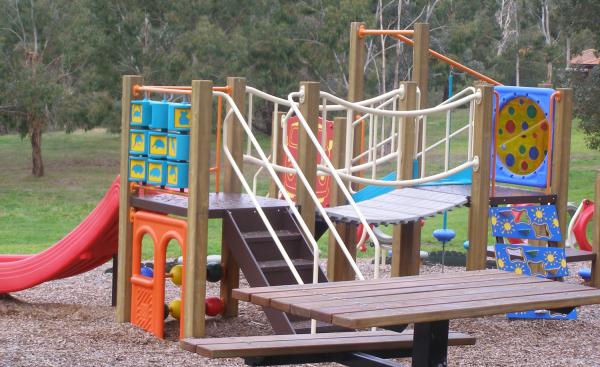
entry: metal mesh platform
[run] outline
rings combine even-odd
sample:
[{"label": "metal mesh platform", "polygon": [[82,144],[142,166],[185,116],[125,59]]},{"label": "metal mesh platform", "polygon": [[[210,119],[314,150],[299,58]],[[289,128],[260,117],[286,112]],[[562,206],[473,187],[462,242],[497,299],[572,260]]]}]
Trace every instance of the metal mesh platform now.
[{"label": "metal mesh platform", "polygon": [[[399,224],[415,221],[421,218],[430,217],[453,209],[453,208],[465,205],[468,201],[466,196],[462,194],[429,191],[415,188],[403,188],[377,197],[373,199],[367,200],[357,203],[358,207],[366,218],[368,223],[379,225]],[[343,206],[333,207],[326,210],[331,219],[340,222],[361,223],[355,212],[349,204]]]}]

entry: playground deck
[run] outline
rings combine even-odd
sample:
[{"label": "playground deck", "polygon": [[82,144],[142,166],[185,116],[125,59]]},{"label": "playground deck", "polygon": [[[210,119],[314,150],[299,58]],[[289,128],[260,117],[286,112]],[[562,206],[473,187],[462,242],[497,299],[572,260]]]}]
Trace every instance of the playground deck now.
[{"label": "playground deck", "polygon": [[[469,205],[472,187],[471,185],[436,185],[434,186],[424,186],[398,189],[371,199],[358,202],[357,205],[369,223],[379,225],[401,224],[411,222],[448,211],[460,206]],[[506,186],[497,186],[494,195],[490,195],[490,205],[525,203],[536,203],[551,204],[555,202],[557,195],[548,195],[542,192]],[[359,224],[360,220],[350,204],[327,209],[328,216],[337,221]]]},{"label": "playground deck", "polygon": [[[131,201],[131,205],[136,208],[156,212],[181,216],[187,216],[188,204],[188,196],[166,193],[151,193],[144,196],[132,196]],[[249,195],[236,193],[209,193],[209,218],[222,218],[228,210],[255,210],[255,206],[251,200]],[[258,196],[256,196],[257,201],[263,209],[276,208],[288,208],[286,201]]]}]

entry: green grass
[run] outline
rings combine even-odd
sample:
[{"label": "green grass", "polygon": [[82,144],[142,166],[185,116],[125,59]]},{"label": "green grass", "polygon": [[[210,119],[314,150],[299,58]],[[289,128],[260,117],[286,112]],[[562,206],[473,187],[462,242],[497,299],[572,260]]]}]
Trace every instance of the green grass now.
[{"label": "green grass", "polygon": [[[68,134],[58,132],[46,133],[43,138],[43,155],[47,174],[41,178],[35,178],[30,175],[31,159],[29,140],[22,140],[16,135],[0,136],[0,165],[2,172],[0,179],[0,253],[36,253],[50,246],[74,228],[95,206],[118,173],[120,136],[98,130]],[[572,136],[569,201],[579,202],[583,198],[592,198],[594,177],[600,158],[600,152],[590,150],[585,147],[583,134],[574,128]],[[448,226],[457,232],[457,237],[448,245],[453,249],[462,249],[462,242],[467,238],[467,210],[463,208],[450,212],[448,216]],[[422,233],[423,247],[428,250],[441,248],[431,236],[433,230],[441,227],[441,215],[427,220]],[[444,116],[439,116],[428,119],[428,144],[444,136]],[[221,239],[220,222],[212,219],[209,223],[209,253],[218,253]],[[427,155],[427,174],[438,171],[442,168],[443,146]],[[452,141],[451,151],[457,156],[453,164],[463,161],[466,142],[466,134],[461,138]],[[467,114],[463,111],[458,111],[453,116],[453,125],[455,129],[464,123]],[[258,193],[266,193],[268,185],[266,175],[262,174],[258,182]],[[259,140],[266,153],[270,154],[268,136],[260,135]],[[168,256],[179,256],[178,246],[169,246]],[[381,166],[377,175],[389,173],[390,167]],[[255,169],[249,169],[247,176],[251,184]],[[149,259],[151,252],[145,243],[144,257]],[[325,250],[326,242],[326,237],[320,241],[320,246]]]}]

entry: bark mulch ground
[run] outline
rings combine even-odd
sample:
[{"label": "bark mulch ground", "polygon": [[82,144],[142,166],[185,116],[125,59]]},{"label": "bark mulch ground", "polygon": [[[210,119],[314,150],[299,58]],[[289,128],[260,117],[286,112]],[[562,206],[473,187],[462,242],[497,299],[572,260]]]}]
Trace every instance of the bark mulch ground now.
[{"label": "bark mulch ground", "polygon": [[[80,276],[48,283],[0,299],[0,366],[173,366],[243,366],[242,359],[210,360],[179,349],[177,341],[178,323],[170,317],[167,321],[167,339],[160,340],[129,324],[119,324],[114,321],[114,309],[110,307],[111,275],[104,272],[110,263]],[[451,321],[451,329],[472,334],[477,337],[477,345],[449,348],[449,366],[600,366],[600,305],[580,307],[578,321],[511,321],[502,316]],[[273,333],[260,308],[242,302],[240,306],[240,317],[236,319],[211,318],[207,323],[207,337],[262,335]],[[178,288],[170,284],[167,290],[167,301],[177,297]],[[360,265],[366,276],[372,273],[372,264],[361,260]],[[422,272],[440,272],[440,266],[422,266]],[[210,295],[218,295],[218,284],[209,284],[208,291]],[[446,267],[446,271],[464,271],[464,269]],[[573,266],[570,273],[577,274],[578,266]],[[579,282],[576,275],[566,281]],[[389,268],[383,272],[385,277],[389,274]]]}]

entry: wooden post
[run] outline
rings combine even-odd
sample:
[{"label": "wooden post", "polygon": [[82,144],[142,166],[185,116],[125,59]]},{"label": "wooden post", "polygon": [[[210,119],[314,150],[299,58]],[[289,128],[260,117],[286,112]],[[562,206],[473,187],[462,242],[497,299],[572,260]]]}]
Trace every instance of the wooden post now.
[{"label": "wooden post", "polygon": [[132,273],[132,224],[130,220],[130,212],[131,208],[128,177],[129,177],[129,133],[132,93],[132,89],[133,85],[139,85],[143,84],[143,77],[130,75],[123,76],[122,87],[122,105],[120,167],[119,231],[118,250],[118,264],[115,270],[114,266],[112,271],[118,271],[117,282],[116,311],[116,318],[117,322],[130,322],[131,300],[131,284],[130,280]]},{"label": "wooden post", "polygon": [[[332,234],[329,234],[328,251],[327,276],[329,281],[355,280],[355,275],[354,271],[348,262]],[[332,162],[335,168],[343,167],[345,163],[345,142],[347,125],[346,118],[340,117],[334,119],[333,139],[334,143],[332,150]],[[353,258],[356,259],[356,226],[348,223],[337,223],[336,228]],[[346,204],[346,200],[341,190],[333,178],[330,179],[330,206],[337,206]]]},{"label": "wooden post", "polygon": [[[398,276],[415,275],[419,273],[420,261],[420,240],[421,232],[419,222],[415,221],[404,224],[398,224],[393,226],[392,246],[392,261],[391,272],[392,276]],[[415,117],[403,117],[400,122],[398,138],[398,147],[400,148],[399,167],[397,175],[399,180],[412,179],[413,173],[413,162],[417,145],[417,121]],[[417,105],[417,83],[413,81],[411,82],[403,82],[405,93],[398,106],[399,110],[407,111],[416,109]]]},{"label": "wooden post", "polygon": [[206,261],[208,242],[208,201],[210,186],[210,167],[213,94],[212,89],[213,85],[212,81],[204,80],[193,80],[192,85],[191,105],[192,103],[191,120],[188,197],[186,253],[184,268],[185,294],[183,298],[184,316],[183,337],[204,337],[205,329],[206,267]]},{"label": "wooden post", "polygon": [[[428,102],[428,89],[429,67],[429,27],[427,23],[416,23],[414,27],[414,33],[413,37],[414,41],[412,59],[413,57],[413,62],[412,81],[416,82],[420,92],[419,104],[421,109],[427,108]],[[417,146],[419,152],[422,148],[423,125],[419,122],[418,129],[418,135]]]},{"label": "wooden post", "polygon": [[[301,214],[303,219],[310,230],[314,235],[315,223],[315,204],[309,195],[307,190],[315,190],[317,166],[316,159],[316,148],[310,140],[305,130],[300,126],[298,132],[298,140],[297,161],[300,169],[304,174],[311,187],[306,189],[298,177],[296,181],[296,203],[301,207]],[[300,103],[300,110],[313,133],[317,136],[320,97],[319,99],[320,87],[320,82],[301,82],[301,88],[305,91]]]},{"label": "wooden post", "polygon": [[[272,148],[276,143],[276,156],[277,158],[275,162],[278,165],[283,165],[284,160],[283,155],[285,154],[282,148],[283,140],[288,138],[282,136],[282,131],[281,122],[286,113],[278,112],[273,121],[272,130]],[[269,187],[269,197],[273,198],[277,198],[279,190],[274,180],[271,180]],[[281,181],[283,182],[283,175],[285,174],[280,174]],[[273,141],[275,136],[277,136],[277,141]]]},{"label": "wooden post", "polygon": [[[224,243],[224,236],[221,248],[221,261],[225,271],[225,275],[220,284],[220,296],[226,306],[222,316],[229,317],[236,317],[238,314],[238,301],[231,297],[232,289],[239,288],[239,267],[225,242]],[[234,119],[229,126],[230,128],[227,143],[234,160],[243,172],[243,130],[236,116],[233,113],[230,118]],[[227,84],[231,91],[231,96],[240,111],[245,111],[246,79],[237,77],[227,77]],[[229,162],[226,158],[223,163],[224,178],[223,193],[241,193],[241,183]],[[227,106],[227,114],[232,108]]]},{"label": "wooden post", "polygon": [[592,262],[592,274],[590,283],[591,287],[600,288],[600,269],[598,269],[598,265],[600,262],[598,257],[600,253],[600,170],[597,170],[596,175],[595,188],[594,211],[593,221],[594,227],[593,232],[592,251],[595,255],[595,258]]},{"label": "wooden post", "polygon": [[476,88],[482,92],[480,100],[476,102],[474,121],[473,144],[473,155],[479,158],[478,167],[473,167],[472,180],[472,189],[470,199],[468,229],[469,246],[467,260],[467,270],[480,270],[485,269],[486,265],[488,230],[490,184],[490,164],[491,130],[493,115],[493,87],[485,83],[476,83]]},{"label": "wooden post", "polygon": [[[351,22],[350,36],[349,59],[348,92],[348,101],[354,102],[362,100],[364,95],[363,89],[364,83],[365,46],[365,41],[363,37],[360,37],[359,32],[360,27],[365,25],[361,22]],[[354,127],[352,144],[353,148],[352,157],[356,157],[360,153],[361,141],[361,123]],[[352,184],[355,190],[360,188],[360,184]],[[351,114],[353,120],[357,119],[354,110]]]},{"label": "wooden post", "polygon": [[556,101],[555,110],[553,140],[551,189],[552,193],[557,194],[556,206],[561,232],[563,235],[563,241],[558,242],[558,247],[564,247],[564,240],[567,235],[568,219],[567,214],[568,192],[571,138],[573,93],[572,89],[563,88],[559,88],[560,98]]}]

